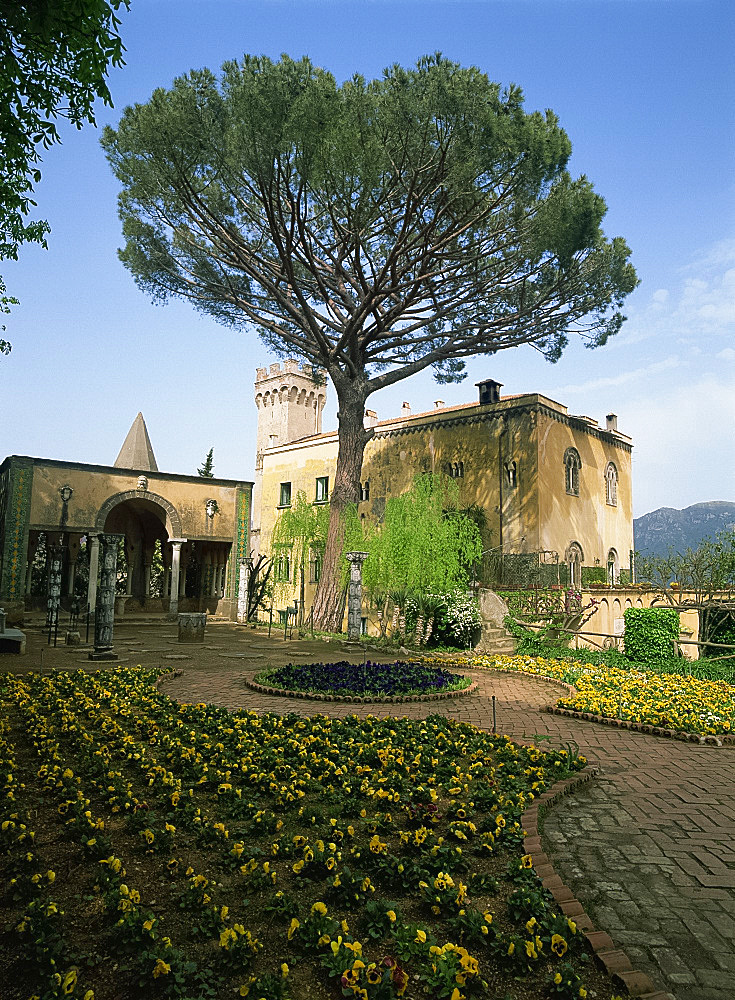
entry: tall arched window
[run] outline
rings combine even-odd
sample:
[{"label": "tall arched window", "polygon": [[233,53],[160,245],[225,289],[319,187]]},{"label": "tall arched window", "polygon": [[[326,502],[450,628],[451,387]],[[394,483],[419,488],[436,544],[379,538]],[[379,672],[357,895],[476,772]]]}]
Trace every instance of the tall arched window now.
[{"label": "tall arched window", "polygon": [[606,503],[613,506],[617,506],[617,490],[618,474],[616,466],[613,462],[609,462],[606,468],[605,476],[606,488]]},{"label": "tall arched window", "polygon": [[610,549],[607,558],[607,573],[608,583],[612,586],[619,582],[619,576],[620,572],[619,567],[619,560],[617,552],[615,549]]},{"label": "tall arched window", "polygon": [[574,448],[568,448],[564,455],[565,475],[565,486],[567,494],[579,496],[580,490],[580,481],[581,459],[578,451]]},{"label": "tall arched window", "polygon": [[565,558],[569,573],[569,585],[574,588],[581,589],[581,570],[583,562],[583,552],[581,546],[575,541],[571,541],[566,551]]}]

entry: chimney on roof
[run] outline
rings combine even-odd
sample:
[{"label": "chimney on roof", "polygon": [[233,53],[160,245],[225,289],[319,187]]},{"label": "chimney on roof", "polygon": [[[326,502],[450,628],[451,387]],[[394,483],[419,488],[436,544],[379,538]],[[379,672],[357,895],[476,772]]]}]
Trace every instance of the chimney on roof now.
[{"label": "chimney on roof", "polygon": [[366,409],[364,412],[364,419],[363,423],[365,428],[369,428],[375,426],[378,421],[377,412],[373,410]]},{"label": "chimney on roof", "polygon": [[434,405],[435,409],[441,408],[445,406],[445,401],[441,400],[436,400],[435,402],[434,400]]},{"label": "chimney on roof", "polygon": [[405,417],[411,415],[411,406],[409,402],[405,401],[402,404],[402,408],[401,415]]},{"label": "chimney on roof", "polygon": [[611,413],[606,415],[606,431],[617,431],[617,414]]},{"label": "chimney on roof", "polygon": [[479,403],[482,405],[496,403],[500,401],[500,391],[502,384],[492,380],[485,380],[475,384],[479,390]]}]

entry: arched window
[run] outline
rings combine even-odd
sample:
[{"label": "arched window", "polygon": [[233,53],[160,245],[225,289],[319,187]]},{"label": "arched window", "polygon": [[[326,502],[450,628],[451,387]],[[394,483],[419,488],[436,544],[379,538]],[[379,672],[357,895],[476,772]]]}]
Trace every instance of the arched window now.
[{"label": "arched window", "polygon": [[606,503],[613,506],[617,506],[617,492],[618,474],[616,466],[613,462],[609,462],[606,468],[605,474],[606,492]]},{"label": "arched window", "polygon": [[581,546],[575,541],[570,542],[565,555],[565,561],[567,565],[569,573],[569,586],[578,589],[581,587],[581,570],[583,562],[583,552]]},{"label": "arched window", "polygon": [[608,582],[611,586],[617,584],[619,581],[619,560],[618,555],[615,549],[610,549],[607,558],[607,574]]},{"label": "arched window", "polygon": [[513,460],[505,463],[506,482],[509,487],[512,488],[516,487],[517,483],[517,464],[515,460]]},{"label": "arched window", "polygon": [[579,496],[580,490],[580,481],[581,459],[578,451],[574,448],[568,448],[564,455],[565,475],[565,486],[567,494]]}]

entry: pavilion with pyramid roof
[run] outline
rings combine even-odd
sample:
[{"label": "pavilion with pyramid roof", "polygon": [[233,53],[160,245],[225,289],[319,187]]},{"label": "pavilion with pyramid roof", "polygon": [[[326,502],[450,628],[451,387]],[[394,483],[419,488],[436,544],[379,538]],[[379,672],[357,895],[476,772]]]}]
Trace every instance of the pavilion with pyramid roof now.
[{"label": "pavilion with pyramid roof", "polygon": [[160,472],[142,412],[136,416],[113,464],[106,466],[13,455],[0,464],[0,604],[13,618],[24,610],[43,609],[46,605],[51,560],[61,568],[61,607],[68,611],[74,601],[81,612],[95,608],[100,567],[100,536],[119,534],[116,615],[135,613],[175,615],[178,611],[203,611],[235,620],[240,563],[248,557],[252,482]]}]

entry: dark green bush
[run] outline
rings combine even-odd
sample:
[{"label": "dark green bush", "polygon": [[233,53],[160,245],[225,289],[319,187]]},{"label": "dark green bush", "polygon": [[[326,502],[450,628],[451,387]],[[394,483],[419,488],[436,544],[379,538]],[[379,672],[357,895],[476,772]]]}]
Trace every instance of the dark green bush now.
[{"label": "dark green bush", "polygon": [[629,608],[624,611],[625,629],[625,655],[630,660],[647,664],[671,658],[680,632],[679,612],[671,608]]},{"label": "dark green bush", "polygon": [[582,566],[581,573],[582,586],[585,587],[591,584],[606,584],[608,581],[606,568],[602,566]]}]

